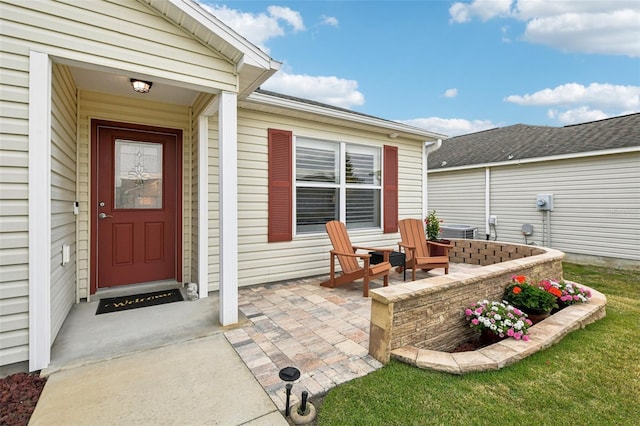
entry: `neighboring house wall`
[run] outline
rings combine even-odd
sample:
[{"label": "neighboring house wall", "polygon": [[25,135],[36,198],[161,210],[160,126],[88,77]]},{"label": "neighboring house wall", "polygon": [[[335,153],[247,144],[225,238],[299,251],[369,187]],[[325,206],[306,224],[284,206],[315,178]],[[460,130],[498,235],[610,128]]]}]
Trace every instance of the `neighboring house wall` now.
[{"label": "neighboring house wall", "polygon": [[[126,98],[111,96],[94,92],[80,91],[79,150],[79,170],[80,177],[79,182],[78,195],[80,202],[80,213],[78,220],[80,253],[78,257],[79,265],[79,298],[88,298],[90,286],[89,271],[90,224],[89,217],[90,207],[89,203],[90,195],[89,179],[90,175],[90,119],[98,119],[179,129],[183,130],[183,149],[186,154],[192,151],[191,144],[192,139],[189,131],[191,115],[189,107],[151,102],[133,98]],[[189,221],[187,220],[182,232],[183,244],[183,272],[185,279],[191,275],[190,263],[192,230],[186,228]],[[183,191],[183,218],[190,218],[191,194],[191,189]],[[191,155],[183,155],[183,175],[187,177],[184,182],[183,189],[190,179],[191,167]]]},{"label": "neighboring house wall", "polygon": [[[51,337],[54,339],[76,299],[76,219],[73,208],[76,197],[76,178],[77,174],[76,159],[77,110],[76,91],[69,69],[65,66],[55,65],[52,70],[52,74],[51,163],[51,270]],[[69,262],[62,266],[62,253],[64,245],[68,245],[70,254]]]},{"label": "neighboring house wall", "polygon": [[485,214],[485,168],[475,169],[445,173],[429,173],[427,183],[428,210],[431,211],[435,209],[439,218],[443,221],[442,225],[468,225],[478,228],[477,238],[484,238],[485,232],[484,218]]},{"label": "neighboring house wall", "polygon": [[[399,196],[400,217],[421,215],[422,197],[421,175],[422,171],[422,143],[405,141],[400,138],[391,140],[387,135],[278,115],[241,109],[238,113],[238,170],[239,286],[244,286],[329,273],[329,252],[331,245],[325,232],[294,236],[292,241],[268,243],[268,160],[267,128],[292,131],[294,137],[304,137],[369,145],[382,148],[385,144],[399,146],[399,186],[402,190]],[[380,230],[354,230],[349,232],[353,244],[380,247],[397,247],[399,237],[397,233],[384,233]]]},{"label": "neighboring house wall", "polygon": [[[517,165],[495,166],[490,168],[490,214],[498,217],[497,234],[500,241],[525,243],[521,231],[522,224],[533,224],[534,232],[527,242],[551,247],[567,253],[568,258],[597,260],[606,264],[637,267],[640,260],[640,190],[640,152],[627,153],[528,163]],[[445,169],[430,172],[428,176],[429,188],[443,188],[439,191],[429,191],[429,208],[435,208],[447,224],[465,220],[465,216],[448,215],[453,191],[448,194],[443,190],[467,177],[477,179],[476,185],[484,184],[484,169],[469,169],[449,172]],[[554,194],[554,210],[550,212],[551,243],[546,238],[546,214],[536,208],[536,194]],[[484,206],[474,202],[455,205],[459,211],[473,211],[474,217],[484,221]],[[473,197],[476,192],[470,189],[457,195],[462,200]]]}]

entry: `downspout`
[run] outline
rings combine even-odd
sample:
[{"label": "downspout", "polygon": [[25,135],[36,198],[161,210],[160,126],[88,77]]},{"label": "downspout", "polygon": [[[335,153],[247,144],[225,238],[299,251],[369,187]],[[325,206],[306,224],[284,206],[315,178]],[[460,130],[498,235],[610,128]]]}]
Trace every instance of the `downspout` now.
[{"label": "downspout", "polygon": [[428,158],[429,154],[439,149],[442,145],[442,139],[438,139],[434,142],[425,142],[423,146],[423,180],[422,189],[423,193],[422,214],[422,218],[426,217],[427,213],[429,209],[427,198],[428,194]]},{"label": "downspout", "polygon": [[491,213],[490,197],[491,189],[490,179],[491,175],[491,171],[490,167],[486,167],[485,170],[485,229],[486,239],[489,240],[490,238],[491,230],[489,222],[489,217]]}]

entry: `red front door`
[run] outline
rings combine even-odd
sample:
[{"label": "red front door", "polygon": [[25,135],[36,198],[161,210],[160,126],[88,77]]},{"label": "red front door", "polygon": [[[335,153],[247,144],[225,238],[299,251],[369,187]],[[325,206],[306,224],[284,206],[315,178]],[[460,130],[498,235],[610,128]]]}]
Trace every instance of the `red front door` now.
[{"label": "red front door", "polygon": [[180,164],[181,134],[179,130],[128,125],[94,120],[92,124],[92,248],[92,293],[100,288],[152,281],[171,279],[182,280],[179,274],[180,254],[180,197],[179,192],[181,171]]}]

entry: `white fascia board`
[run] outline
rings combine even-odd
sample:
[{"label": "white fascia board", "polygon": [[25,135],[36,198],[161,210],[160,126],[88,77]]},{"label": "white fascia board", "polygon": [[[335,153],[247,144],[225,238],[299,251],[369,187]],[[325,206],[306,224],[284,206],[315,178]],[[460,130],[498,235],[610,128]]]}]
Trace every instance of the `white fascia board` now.
[{"label": "white fascia board", "polygon": [[[162,14],[164,9],[170,6],[177,8],[194,21],[205,28],[214,35],[214,39],[218,38],[236,50],[238,55],[242,57],[245,64],[265,69],[271,69],[274,62],[270,56],[265,53],[258,47],[240,35],[214,16],[202,8],[199,4],[194,1],[186,0],[143,0]],[[175,22],[191,34],[195,33],[194,29],[188,26],[186,21]],[[230,58],[237,62],[239,58]]]},{"label": "white fascia board", "polygon": [[426,142],[432,141],[438,139],[447,139],[447,136],[431,132],[418,128],[387,120],[366,116],[307,103],[294,100],[271,96],[263,93],[253,93],[248,96],[247,101],[274,107],[294,110],[327,117],[343,120],[386,129],[390,132],[401,132],[416,137],[426,138]]},{"label": "white fascia board", "polygon": [[581,158],[588,157],[592,157],[608,155],[629,153],[636,152],[640,152],[640,146],[633,147],[610,149],[598,151],[592,151],[559,155],[543,157],[538,157],[500,162],[490,163],[481,163],[461,166],[435,169],[429,169],[427,173],[432,173],[447,172],[474,169],[480,168],[495,167],[533,163]]}]

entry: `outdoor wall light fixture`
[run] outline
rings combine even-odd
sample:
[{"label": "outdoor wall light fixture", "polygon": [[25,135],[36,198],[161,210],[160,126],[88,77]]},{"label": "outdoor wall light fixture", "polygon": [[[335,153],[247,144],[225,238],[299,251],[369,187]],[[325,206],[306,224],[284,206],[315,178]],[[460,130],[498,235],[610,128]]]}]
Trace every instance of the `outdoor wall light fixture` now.
[{"label": "outdoor wall light fixture", "polygon": [[130,81],[134,91],[138,92],[139,93],[148,93],[153,83],[132,78]]}]

